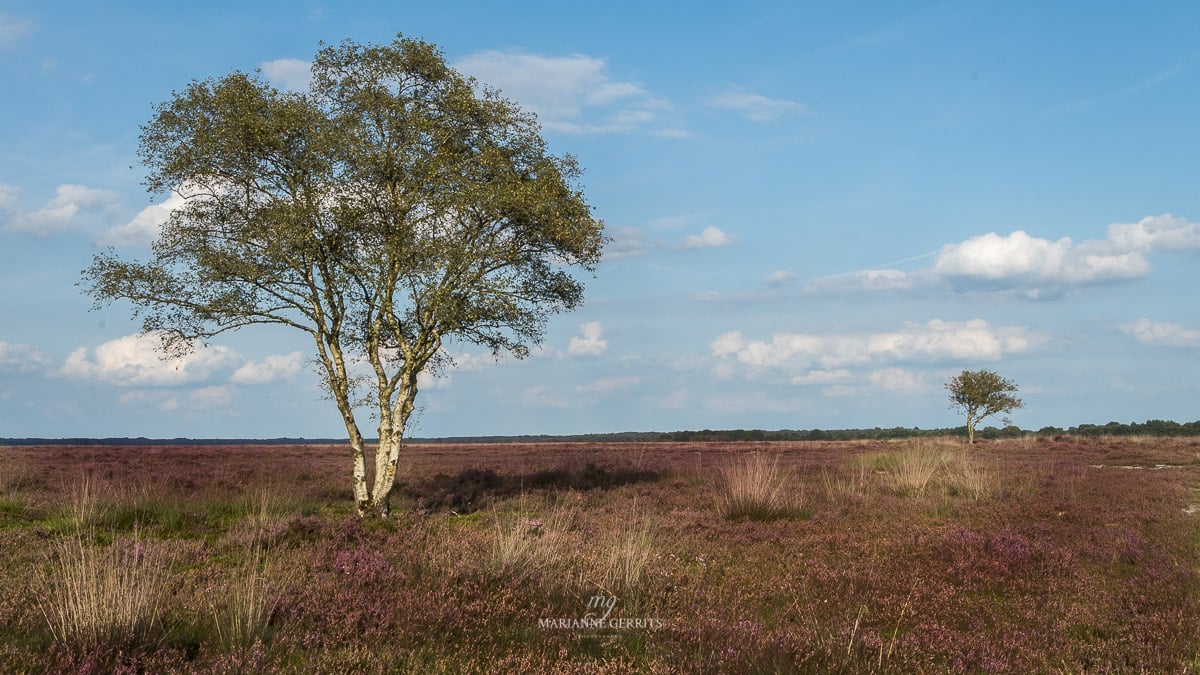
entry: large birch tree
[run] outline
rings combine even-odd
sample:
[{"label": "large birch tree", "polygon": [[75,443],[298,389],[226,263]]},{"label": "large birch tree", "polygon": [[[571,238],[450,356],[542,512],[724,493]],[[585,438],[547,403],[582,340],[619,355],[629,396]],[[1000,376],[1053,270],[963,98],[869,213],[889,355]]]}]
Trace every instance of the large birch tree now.
[{"label": "large birch tree", "polygon": [[[535,119],[498,94],[451,69],[434,45],[398,36],[391,44],[323,46],[312,62],[312,82],[305,92],[280,91],[254,74],[239,72],[191,84],[160,105],[142,130],[139,152],[148,171],[147,188],[159,195],[173,190],[185,199],[162,227],[147,261],[128,261],[111,249],[98,255],[83,273],[84,285],[98,306],[121,300],[131,302],[145,332],[162,336],[164,351],[184,351],[219,334],[256,324],[278,324],[310,335],[323,381],[348,430],[353,493],[359,515],[386,515],[406,427],[414,410],[420,373],[446,364],[448,343],[465,342],[521,357],[542,340],[548,316],[580,305],[584,288],[571,270],[593,271],[602,256],[603,228],[577,186],[580,171],[574,158],[549,154]],[[368,484],[367,447],[354,412],[366,408],[379,423],[372,484]]]}]

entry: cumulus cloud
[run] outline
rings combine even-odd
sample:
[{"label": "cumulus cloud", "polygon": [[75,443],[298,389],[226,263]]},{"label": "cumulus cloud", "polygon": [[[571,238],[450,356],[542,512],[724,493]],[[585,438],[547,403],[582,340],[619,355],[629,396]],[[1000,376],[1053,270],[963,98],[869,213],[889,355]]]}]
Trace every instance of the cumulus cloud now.
[{"label": "cumulus cloud", "polygon": [[56,195],[42,208],[32,212],[22,211],[17,205],[17,193],[10,187],[0,197],[0,204],[8,214],[6,229],[23,234],[44,237],[79,229],[110,217],[116,212],[118,199],[116,194],[111,191],[91,188],[82,185],[62,184],[56,190]]},{"label": "cumulus cloud", "polygon": [[907,290],[947,284],[954,288],[1017,291],[1032,299],[1055,298],[1071,287],[1126,281],[1143,277],[1151,272],[1148,255],[1158,252],[1200,251],[1200,225],[1169,214],[1147,217],[1135,223],[1116,223],[1109,226],[1104,239],[1076,242],[1067,236],[1054,240],[1032,236],[1021,229],[1004,236],[993,232],[943,246],[929,268],[911,272],[889,269],[870,269],[811,281],[805,285],[806,292],[828,294]]},{"label": "cumulus cloud", "polygon": [[1115,249],[1121,251],[1147,252],[1154,251],[1200,251],[1200,223],[1193,223],[1169,214],[1146,217],[1136,223],[1126,224],[1117,223],[1109,226],[1107,242]]},{"label": "cumulus cloud", "polygon": [[872,371],[868,377],[872,390],[890,393],[908,394],[923,390],[927,387],[924,374],[911,371],[900,368],[888,368],[886,369]]},{"label": "cumulus cloud", "polygon": [[710,343],[710,352],[715,358],[733,361],[742,368],[751,370],[778,369],[808,370],[814,368],[826,370],[880,363],[922,362],[927,363],[996,361],[1004,355],[1027,352],[1038,340],[1028,329],[1020,327],[995,327],[979,319],[963,322],[931,321],[925,324],[908,324],[895,331],[864,334],[823,335],[796,333],[775,334],[770,341],[746,339],[740,331],[725,332]]},{"label": "cumulus cloud", "polygon": [[1084,284],[1143,277],[1149,270],[1148,262],[1140,252],[1117,249],[1090,242],[1076,246],[1068,236],[1054,241],[1030,236],[1019,229],[1006,237],[991,233],[972,238],[964,242],[945,246],[933,264],[933,271],[942,277],[990,282],[1001,282],[1033,286],[1041,284]]},{"label": "cumulus cloud", "polygon": [[275,84],[284,89],[295,91],[307,91],[312,78],[311,63],[306,60],[291,58],[285,58],[259,63],[259,68],[266,77]]},{"label": "cumulus cloud", "polygon": [[249,361],[235,370],[231,377],[231,381],[238,384],[264,384],[278,380],[292,377],[300,371],[303,360],[303,354],[298,351],[283,355],[271,355],[260,361]]},{"label": "cumulus cloud", "polygon": [[569,133],[617,133],[634,131],[655,120],[657,111],[666,106],[663,101],[653,98],[636,82],[618,80],[610,74],[605,60],[580,54],[553,57],[533,54],[492,50],[470,55],[454,64],[455,68],[500,91],[526,109],[536,113],[543,127],[550,130]]},{"label": "cumulus cloud", "polygon": [[89,358],[88,349],[81,347],[71,352],[60,371],[62,375],[73,378],[98,380],[124,386],[175,386],[204,380],[220,369],[230,366],[239,359],[232,350],[222,346],[200,347],[192,352],[179,357],[165,357],[160,350],[161,338],[154,334],[133,334],[104,343],[93,350],[93,358]]},{"label": "cumulus cloud", "polygon": [[807,108],[796,102],[787,100],[770,98],[762,95],[747,92],[737,88],[732,88],[727,91],[708,100],[708,104],[713,106],[737,111],[752,121],[761,122],[771,121],[783,115],[793,112],[804,112]]},{"label": "cumulus cloud", "polygon": [[716,248],[727,246],[733,243],[733,238],[718,228],[711,225],[704,228],[700,233],[686,236],[683,241],[682,246],[685,249]]},{"label": "cumulus cloud", "polygon": [[1200,331],[1188,328],[1174,323],[1154,321],[1144,318],[1134,322],[1120,325],[1121,330],[1143,344],[1153,346],[1184,347],[1200,347]]},{"label": "cumulus cloud", "polygon": [[605,353],[608,343],[602,336],[602,325],[598,322],[588,322],[580,325],[581,336],[571,337],[568,346],[568,353],[573,356],[599,356]]},{"label": "cumulus cloud", "polygon": [[43,370],[50,366],[51,359],[35,347],[25,344],[10,343],[0,340],[0,372],[6,372],[28,373]]},{"label": "cumulus cloud", "polygon": [[100,243],[113,246],[136,245],[148,245],[154,242],[157,238],[162,227],[168,220],[174,210],[183,206],[187,201],[179,194],[174,192],[163,201],[147,206],[128,222],[110,229],[101,239]]}]

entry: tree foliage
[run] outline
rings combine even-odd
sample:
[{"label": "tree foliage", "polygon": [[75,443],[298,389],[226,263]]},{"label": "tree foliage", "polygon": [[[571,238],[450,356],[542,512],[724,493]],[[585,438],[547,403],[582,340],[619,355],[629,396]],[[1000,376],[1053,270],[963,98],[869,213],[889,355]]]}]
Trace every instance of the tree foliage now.
[{"label": "tree foliage", "polygon": [[958,375],[950,379],[945,386],[950,393],[951,406],[966,414],[966,426],[969,442],[973,444],[975,435],[975,428],[978,422],[992,415],[1010,412],[1023,406],[1023,402],[1013,395],[1018,391],[1016,384],[991,370],[983,369],[975,371],[965,369]]},{"label": "tree foliage", "polygon": [[[347,425],[353,457],[354,494],[360,511],[386,513],[403,432],[414,407],[419,373],[445,363],[447,343],[458,339],[520,357],[542,340],[548,315],[578,307],[585,287],[569,270],[593,271],[602,254],[603,230],[576,183],[581,172],[574,158],[549,154],[533,116],[449,67],[435,45],[399,36],[388,45],[325,45],[313,60],[311,86],[304,92],[280,91],[255,75],[240,72],[193,83],[159,106],[140,136],[140,156],[148,170],[147,187],[156,194],[173,190],[186,199],[162,228],[147,262],[126,261],[110,250],[97,256],[82,276],[97,305],[127,299],[143,321],[143,330],[161,335],[166,349],[187,350],[197,341],[253,324],[279,324],[311,335],[323,381]],[[379,422],[374,488],[366,486],[363,437],[353,414],[358,405],[368,405]]]}]

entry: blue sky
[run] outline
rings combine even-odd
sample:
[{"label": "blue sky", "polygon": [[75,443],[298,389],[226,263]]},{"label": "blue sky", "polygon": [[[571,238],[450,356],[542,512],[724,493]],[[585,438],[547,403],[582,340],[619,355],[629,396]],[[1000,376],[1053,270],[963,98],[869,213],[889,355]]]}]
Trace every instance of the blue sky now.
[{"label": "blue sky", "polygon": [[710,3],[190,3],[0,2],[0,436],[327,437],[345,434],[332,403],[321,399],[306,336],[275,329],[245,330],[177,362],[159,360],[125,305],[95,311],[75,283],[95,252],[108,245],[139,258],[169,202],[145,192],[136,153],[138,132],[156,105],[194,79],[257,68],[280,87],[302,87],[306,64],[323,41],[387,42],[398,32],[439,44],[448,61],[537,113],[553,152],[574,154],[584,168],[583,188],[614,239],[579,311],[554,318],[543,348],[527,359],[494,361],[478,346],[451,345],[459,368],[424,383],[414,435],[431,436],[731,428],[824,428],[957,425],[942,384],[962,368],[992,368],[1018,382],[1027,407],[1011,416],[1022,427],[1200,417],[1200,290],[1196,287],[1200,233],[1200,56],[1197,3],[854,3]]}]

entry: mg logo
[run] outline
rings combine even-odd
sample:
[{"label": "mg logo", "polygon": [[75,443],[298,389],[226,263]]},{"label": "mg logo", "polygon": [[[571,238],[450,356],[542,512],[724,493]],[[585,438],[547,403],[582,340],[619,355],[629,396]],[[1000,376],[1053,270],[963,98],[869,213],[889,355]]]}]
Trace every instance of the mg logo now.
[{"label": "mg logo", "polygon": [[[584,619],[593,620],[599,624],[607,620],[613,610],[619,599],[614,595],[594,595],[589,598],[587,605],[587,609],[591,611],[584,615]],[[602,611],[604,613],[600,616],[596,616]]]}]

